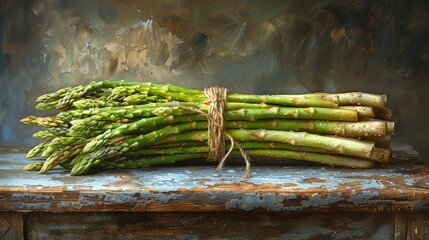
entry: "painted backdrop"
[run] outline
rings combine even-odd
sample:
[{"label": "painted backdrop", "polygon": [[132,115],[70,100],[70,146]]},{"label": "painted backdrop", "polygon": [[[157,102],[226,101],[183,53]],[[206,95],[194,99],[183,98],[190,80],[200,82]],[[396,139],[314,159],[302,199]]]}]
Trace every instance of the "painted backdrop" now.
[{"label": "painted backdrop", "polygon": [[31,114],[39,114],[34,109],[34,100],[38,95],[63,87],[105,79],[123,79],[169,83],[199,88],[216,85],[227,87],[234,91],[253,93],[289,93],[363,91],[388,94],[389,107],[393,109],[397,128],[395,138],[412,144],[421,150],[429,152],[429,120],[429,1],[374,0],[290,1],[206,1],[184,0],[145,1],[101,0],[2,0],[0,6],[0,146],[15,145],[31,145],[37,142],[30,137],[37,129],[19,124],[18,119]]}]

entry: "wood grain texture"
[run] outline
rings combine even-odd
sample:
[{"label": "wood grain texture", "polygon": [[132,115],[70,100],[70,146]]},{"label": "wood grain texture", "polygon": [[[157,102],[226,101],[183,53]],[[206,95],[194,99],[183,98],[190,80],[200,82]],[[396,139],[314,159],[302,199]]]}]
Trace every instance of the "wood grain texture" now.
[{"label": "wood grain texture", "polygon": [[63,169],[56,169],[46,174],[22,171],[21,168],[28,162],[22,153],[5,153],[0,155],[0,211],[95,212],[115,211],[152,212],[181,211],[264,211],[307,212],[350,211],[367,212],[410,212],[429,210],[429,169],[419,161],[417,153],[410,148],[402,146],[395,149],[392,165],[378,165],[375,169],[365,170],[324,167],[311,165],[301,166],[280,165],[276,166],[254,166],[251,179],[243,178],[244,166],[227,166],[220,174],[214,173],[214,166],[182,166],[158,168],[150,168],[128,171],[112,171],[83,176],[69,176]]},{"label": "wood grain texture", "polygon": [[395,216],[395,240],[412,240],[429,239],[429,213],[425,212],[418,213],[397,213]]},{"label": "wood grain texture", "polygon": [[303,214],[265,213],[256,212],[244,213],[195,213],[67,213],[63,214],[41,213],[31,213],[28,218],[28,239],[394,239],[394,226],[393,221],[394,217],[392,213],[372,214],[350,213],[324,213],[315,215],[310,213]]},{"label": "wood grain texture", "polygon": [[4,226],[8,226],[6,231],[1,233],[0,236],[0,240],[19,240],[24,239],[24,215],[23,213],[15,212],[0,212],[0,220],[2,227]]}]

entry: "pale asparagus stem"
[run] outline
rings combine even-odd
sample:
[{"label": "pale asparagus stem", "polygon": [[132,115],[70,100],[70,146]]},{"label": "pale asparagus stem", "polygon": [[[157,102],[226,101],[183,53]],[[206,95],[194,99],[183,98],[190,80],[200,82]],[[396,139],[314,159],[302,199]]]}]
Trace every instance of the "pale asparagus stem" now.
[{"label": "pale asparagus stem", "polygon": [[387,101],[387,99],[386,95],[381,95],[373,94],[358,92],[348,92],[350,93],[346,93],[332,94],[339,97],[339,105],[341,106],[354,105],[362,106],[379,107],[384,107]]}]

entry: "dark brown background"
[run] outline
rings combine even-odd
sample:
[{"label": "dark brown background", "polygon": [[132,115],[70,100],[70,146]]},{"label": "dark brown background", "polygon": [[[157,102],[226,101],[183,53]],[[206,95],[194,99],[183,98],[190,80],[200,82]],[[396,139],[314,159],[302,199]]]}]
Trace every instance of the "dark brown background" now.
[{"label": "dark brown background", "polygon": [[428,128],[429,107],[428,103],[429,77],[429,1],[402,1],[398,0],[372,1],[348,0],[324,1],[207,1],[178,0],[170,1],[123,1],[2,0],[0,4],[0,146],[13,145],[31,145],[37,143],[30,137],[36,129],[21,125],[17,120],[30,114],[39,114],[34,109],[34,100],[39,95],[58,88],[103,79],[124,79],[140,81],[166,82],[193,87],[220,85],[235,91],[250,93],[289,93],[361,91],[387,94],[389,98],[389,107],[393,109],[397,128],[395,139],[411,143],[421,151],[429,152]]}]

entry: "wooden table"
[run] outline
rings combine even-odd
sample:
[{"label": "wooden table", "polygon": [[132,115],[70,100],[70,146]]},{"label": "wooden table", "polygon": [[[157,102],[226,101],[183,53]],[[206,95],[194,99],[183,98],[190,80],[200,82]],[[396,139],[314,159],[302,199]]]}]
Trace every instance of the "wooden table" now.
[{"label": "wooden table", "polygon": [[393,164],[364,170],[324,167],[320,166],[252,166],[252,178],[244,179],[244,167],[227,165],[221,173],[214,173],[214,166],[186,166],[154,168],[126,171],[112,171],[83,176],[70,177],[61,167],[43,175],[34,172],[28,172],[20,170],[28,161],[22,152],[9,151],[0,153],[0,239],[115,239],[168,238],[201,239],[214,238],[265,239],[269,238],[286,239],[429,239],[429,170],[411,147],[402,145],[395,147]]}]

